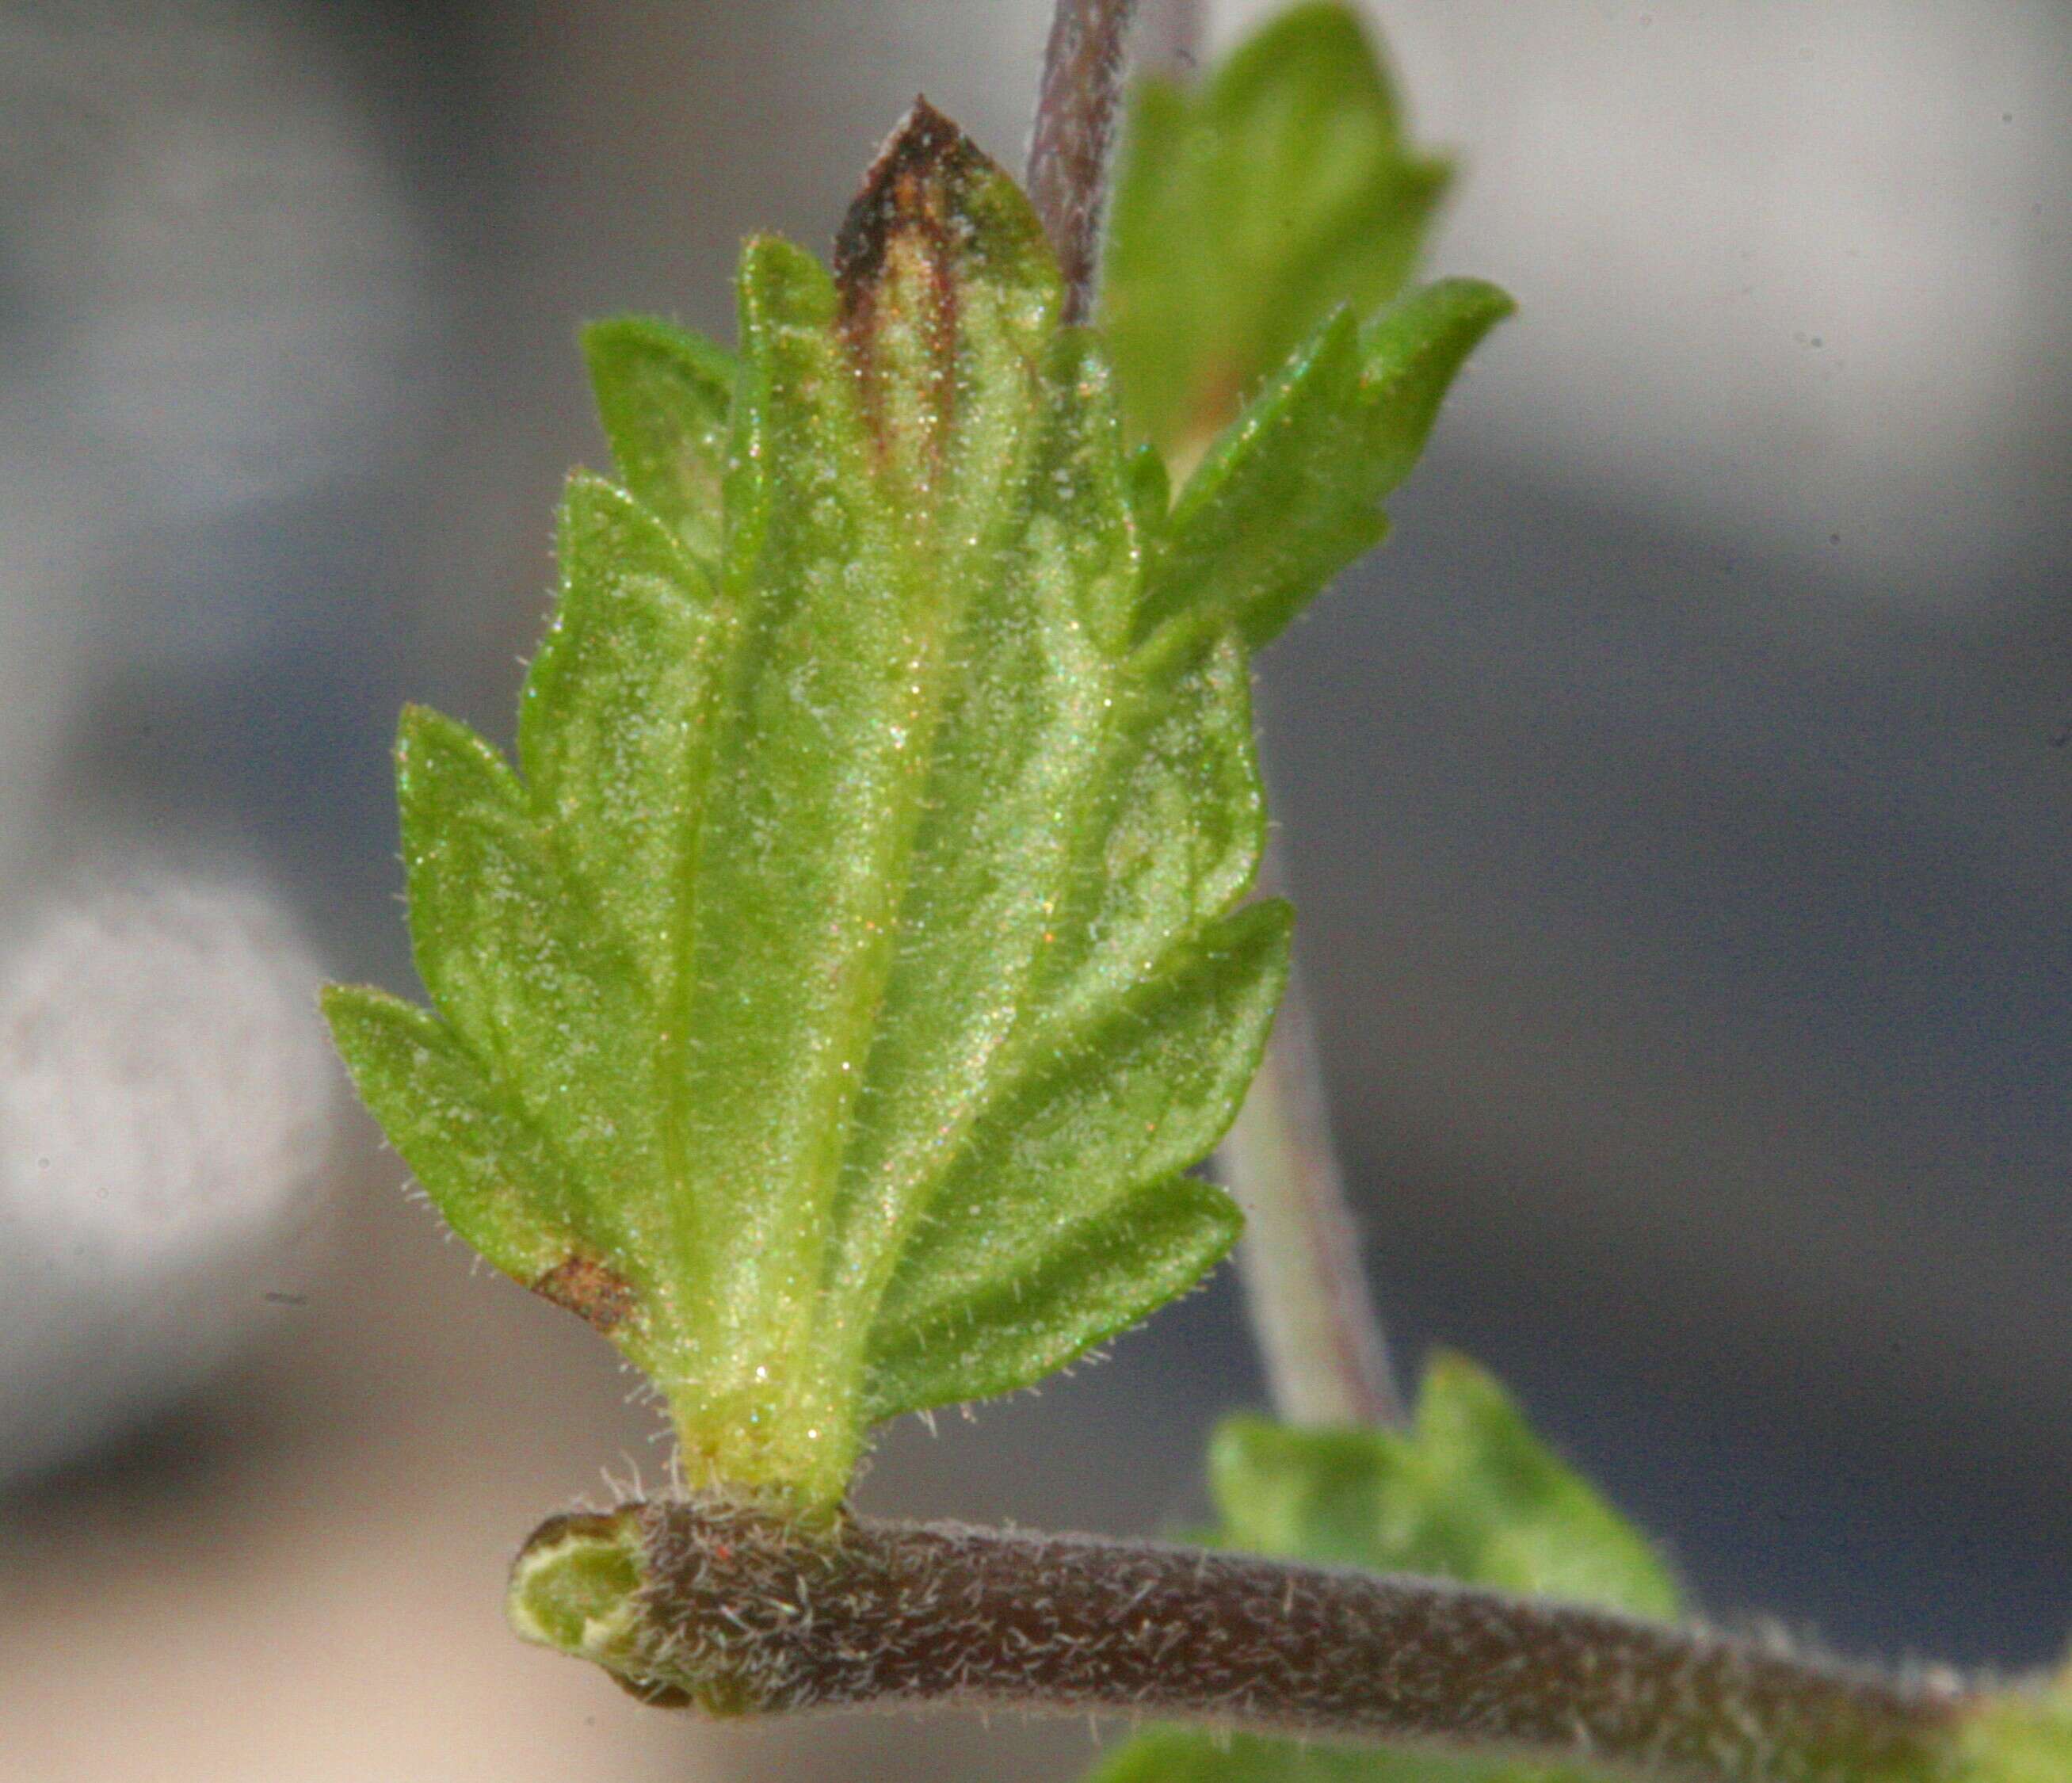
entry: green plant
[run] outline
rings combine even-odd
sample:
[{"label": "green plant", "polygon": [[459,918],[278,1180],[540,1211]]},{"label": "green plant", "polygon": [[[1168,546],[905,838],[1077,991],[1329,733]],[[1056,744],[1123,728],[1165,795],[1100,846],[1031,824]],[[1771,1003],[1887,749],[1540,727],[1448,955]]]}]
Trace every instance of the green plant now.
[{"label": "green plant", "polygon": [[[1085,327],[1121,6],[1062,7],[1030,200],[945,119],[921,104],[886,146],[840,234],[833,270],[769,238],[742,256],[738,356],[652,320],[603,323],[586,343],[619,483],[578,476],[562,509],[557,617],[525,681],[516,768],[462,726],[413,709],[397,746],[412,935],[432,1010],[358,986],[333,989],[326,1009],[361,1092],[452,1226],[499,1268],[585,1317],[655,1381],[675,1424],[687,1496],[545,1525],[519,1559],[511,1604],[521,1633],[599,1662],[642,1695],[727,1713],[946,1695],[1119,1707],[1727,1777],[2020,1780],[2066,1759],[2047,1699],[1887,1679],[1747,1647],[1677,1626],[1678,1594],[1646,1545],[1539,1446],[1497,1389],[1463,1363],[1433,1373],[1410,1432],[1227,1426],[1213,1460],[1223,1546],[1267,1559],[865,1523],[842,1501],[874,1423],[1034,1382],[1184,1291],[1229,1249],[1240,1221],[1226,1195],[1189,1175],[1230,1124],[1260,1059],[1286,970],[1287,907],[1246,899],[1264,840],[1248,706],[1248,659],[1385,526],[1379,503],[1410,470],[1454,373],[1509,302],[1475,280],[1404,289],[1445,170],[1405,147],[1388,84],[1342,10],[1302,6],[1237,54],[1200,95],[1144,88],[1118,179],[1101,327]],[[1149,1734],[1109,1761],[1113,1779],[1437,1774],[1464,1761]],[[1446,1577],[1380,1579],[1318,1564]]]}]

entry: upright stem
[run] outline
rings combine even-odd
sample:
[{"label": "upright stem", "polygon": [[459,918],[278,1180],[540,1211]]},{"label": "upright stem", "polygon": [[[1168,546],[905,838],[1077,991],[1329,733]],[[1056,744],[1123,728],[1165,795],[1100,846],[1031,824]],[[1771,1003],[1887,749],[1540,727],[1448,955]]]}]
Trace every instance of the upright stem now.
[{"label": "upright stem", "polygon": [[1056,251],[1067,283],[1065,320],[1084,323],[1092,315],[1108,159],[1120,94],[1127,38],[1136,0],[1059,0],[1049,36],[1030,146],[1026,182],[1030,196]]},{"label": "upright stem", "polygon": [[[1240,1113],[1218,1154],[1218,1173],[1245,1212],[1248,1225],[1238,1251],[1240,1279],[1275,1410],[1293,1424],[1400,1425],[1406,1420],[1381,1324],[1363,1266],[1359,1234],[1333,1143],[1320,1066],[1298,962],[1281,1007],[1267,1054]],[[1282,891],[1285,869],[1271,842],[1261,874],[1262,889]]]}]

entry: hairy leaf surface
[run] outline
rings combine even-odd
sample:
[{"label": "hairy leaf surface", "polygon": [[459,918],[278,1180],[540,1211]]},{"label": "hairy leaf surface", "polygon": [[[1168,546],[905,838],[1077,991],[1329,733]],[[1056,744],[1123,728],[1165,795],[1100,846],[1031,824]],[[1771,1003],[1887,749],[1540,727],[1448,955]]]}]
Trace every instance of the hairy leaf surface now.
[{"label": "hairy leaf surface", "polygon": [[691,551],[710,562],[719,554],[723,521],[722,489],[738,365],[733,356],[704,338],[654,318],[628,315],[596,323],[584,330],[582,344],[604,431],[626,488],[652,513],[676,530]]},{"label": "hairy leaf surface", "polygon": [[1182,1291],[1224,1252],[1239,1223],[1226,1197],[1183,1175],[1220,1137],[1256,1064],[1285,969],[1285,907],[1239,908],[1262,842],[1243,623],[1231,601],[1155,611],[1149,529],[1164,525],[1126,457],[1106,363],[1092,335],[1060,327],[1057,269],[1022,195],[947,122],[921,107],[887,147],[838,239],[835,273],[781,241],[752,241],[741,270],[739,360],[658,323],[602,323],[586,340],[620,484],[578,476],[563,504],[558,608],[524,686],[516,765],[451,720],[409,713],[397,749],[413,938],[432,1011],[360,988],[331,994],[339,1044],[388,1133],[454,1225],[498,1266],[586,1316],[649,1372],[669,1402],[692,1476],[779,1494],[812,1514],[840,1499],[870,1419],[1026,1385]]}]

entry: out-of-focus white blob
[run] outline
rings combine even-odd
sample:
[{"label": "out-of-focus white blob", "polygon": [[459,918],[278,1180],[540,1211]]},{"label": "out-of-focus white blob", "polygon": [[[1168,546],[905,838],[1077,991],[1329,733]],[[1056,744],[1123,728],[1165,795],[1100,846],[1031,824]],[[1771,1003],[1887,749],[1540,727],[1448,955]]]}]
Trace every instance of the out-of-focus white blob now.
[{"label": "out-of-focus white blob", "polygon": [[68,1460],[162,1411],[222,1366],[302,1279],[340,1092],[338,1075],[314,1002],[317,966],[272,901],[251,891],[159,882],[110,891],[49,911],[0,970],[0,1482]]}]

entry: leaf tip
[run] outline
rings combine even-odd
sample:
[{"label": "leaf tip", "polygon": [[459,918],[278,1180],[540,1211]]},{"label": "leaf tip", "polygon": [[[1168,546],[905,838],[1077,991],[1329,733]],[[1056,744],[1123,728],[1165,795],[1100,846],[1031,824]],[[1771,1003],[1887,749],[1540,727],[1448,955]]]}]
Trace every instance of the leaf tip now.
[{"label": "leaf tip", "polygon": [[635,318],[623,314],[585,320],[578,326],[576,343],[586,367],[594,374],[601,362],[607,362],[634,339]]},{"label": "leaf tip", "polygon": [[418,702],[406,702],[399,712],[393,748],[399,762],[422,747],[428,740],[449,722],[436,709]]},{"label": "leaf tip", "polygon": [[458,728],[453,720],[429,706],[410,702],[401,708],[391,751],[400,789],[407,799],[412,789],[427,791],[426,776],[442,778],[442,771],[452,766],[459,746]]},{"label": "leaf tip", "polygon": [[349,1073],[353,1070],[355,1044],[372,993],[364,986],[337,983],[327,983],[318,987],[317,1007],[335,1052],[345,1064]]},{"label": "leaf tip", "polygon": [[845,311],[854,311],[877,282],[894,242],[902,234],[915,231],[939,235],[964,192],[974,180],[998,173],[995,165],[952,120],[920,95],[878,151],[836,236],[834,270]]}]

